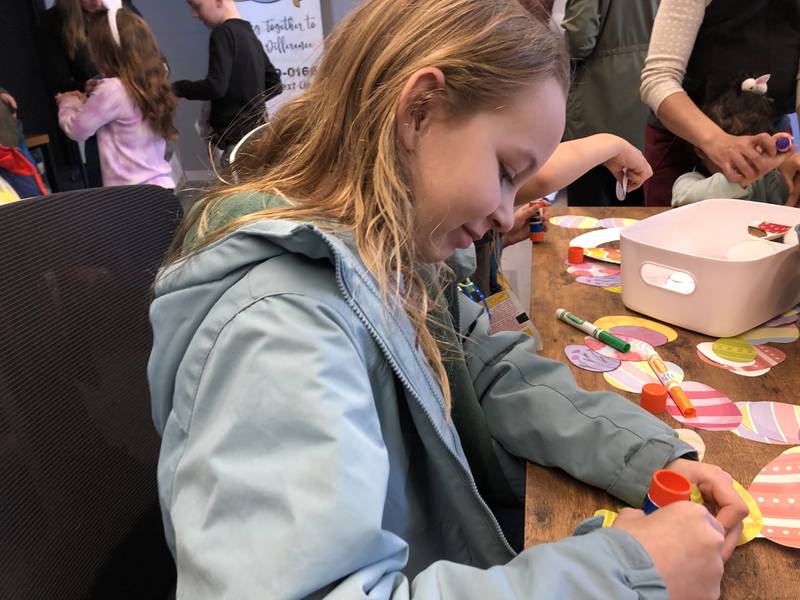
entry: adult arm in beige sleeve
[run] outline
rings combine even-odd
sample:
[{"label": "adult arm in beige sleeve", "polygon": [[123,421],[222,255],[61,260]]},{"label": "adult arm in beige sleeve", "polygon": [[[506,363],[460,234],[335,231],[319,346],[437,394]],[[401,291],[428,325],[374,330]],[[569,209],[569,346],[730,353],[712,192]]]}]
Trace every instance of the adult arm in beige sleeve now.
[{"label": "adult arm in beige sleeve", "polygon": [[719,166],[730,181],[746,186],[769,170],[776,150],[767,133],[756,136],[733,136],[724,132],[702,112],[683,89],[682,85],[686,70],[706,8],[712,0],[662,0],[656,16],[647,57],[645,61],[640,89],[643,101],[651,107],[668,130],[701,149]]}]

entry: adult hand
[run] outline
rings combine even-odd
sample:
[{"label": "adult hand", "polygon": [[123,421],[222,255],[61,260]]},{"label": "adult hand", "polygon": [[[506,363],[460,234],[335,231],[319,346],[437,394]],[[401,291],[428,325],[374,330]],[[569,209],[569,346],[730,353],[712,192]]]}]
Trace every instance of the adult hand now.
[{"label": "adult hand", "polygon": [[664,467],[681,474],[698,487],[703,496],[705,505],[724,529],[725,539],[721,552],[723,560],[727,561],[733,552],[738,541],[743,527],[743,519],[748,515],[749,511],[744,501],[732,486],[732,479],[730,475],[718,466],[684,459],[677,459]]},{"label": "adult hand", "polygon": [[17,112],[17,104],[15,100],[11,95],[6,92],[2,92],[0,95],[0,101],[5,103],[11,108],[13,112]]},{"label": "adult hand", "polygon": [[750,184],[778,166],[785,158],[778,156],[773,137],[766,133],[749,136],[735,136],[722,132],[710,141],[700,147],[707,157],[721,169],[727,179],[732,182],[738,183],[744,187]]},{"label": "adult hand", "polygon": [[640,151],[635,147],[621,138],[618,137],[619,149],[616,155],[603,163],[615,177],[618,182],[622,183],[623,179],[623,168],[627,168],[627,179],[628,183],[625,191],[629,192],[641,187],[646,180],[651,177],[653,172],[651,167]]},{"label": "adult hand", "polygon": [[800,195],[800,154],[793,154],[787,158],[778,168],[786,183],[789,193],[786,204],[788,206],[797,206]]},{"label": "adult hand", "polygon": [[626,508],[621,510],[613,525],[629,533],[645,548],[666,585],[670,600],[716,600],[720,595],[720,584],[724,569],[721,552],[724,541],[723,527],[703,506],[684,501],[670,504],[647,516],[640,510]]}]

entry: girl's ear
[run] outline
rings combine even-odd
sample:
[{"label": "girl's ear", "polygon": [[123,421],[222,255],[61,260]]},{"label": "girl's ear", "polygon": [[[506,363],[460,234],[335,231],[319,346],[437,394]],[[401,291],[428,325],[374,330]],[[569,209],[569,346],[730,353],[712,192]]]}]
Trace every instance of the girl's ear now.
[{"label": "girl's ear", "polygon": [[405,150],[410,151],[414,149],[419,137],[426,129],[430,121],[431,115],[438,111],[437,104],[431,101],[436,92],[444,89],[445,77],[442,71],[437,68],[429,67],[418,70],[409,78],[400,94],[400,100],[398,104],[396,120],[397,135]]}]

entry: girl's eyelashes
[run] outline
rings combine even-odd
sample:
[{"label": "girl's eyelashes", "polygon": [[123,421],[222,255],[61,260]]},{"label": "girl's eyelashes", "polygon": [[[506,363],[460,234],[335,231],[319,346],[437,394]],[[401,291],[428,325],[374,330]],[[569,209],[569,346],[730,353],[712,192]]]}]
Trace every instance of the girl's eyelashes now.
[{"label": "girl's eyelashes", "polygon": [[504,181],[508,182],[509,186],[513,184],[513,177],[502,163],[499,163],[499,176],[501,183]]}]

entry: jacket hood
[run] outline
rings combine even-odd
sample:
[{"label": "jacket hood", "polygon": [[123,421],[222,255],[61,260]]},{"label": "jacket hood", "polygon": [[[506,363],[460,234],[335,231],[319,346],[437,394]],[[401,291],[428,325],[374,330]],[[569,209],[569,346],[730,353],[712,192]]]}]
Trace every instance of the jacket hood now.
[{"label": "jacket hood", "polygon": [[[212,307],[255,265],[285,253],[297,254],[316,260],[328,260],[337,271],[338,276],[348,290],[355,290],[364,285],[369,288],[371,300],[380,297],[376,281],[358,258],[351,235],[334,235],[323,231],[311,223],[264,219],[244,226],[192,255],[162,269],[156,278],[155,297],[150,309],[150,317],[154,335],[153,348],[148,366],[153,418],[157,429],[162,434],[171,409],[175,383],[178,370],[195,334]],[[475,269],[475,256],[473,248],[456,253],[449,262],[459,279],[469,276]],[[245,213],[233,214],[229,212],[227,218],[232,219]]]}]

